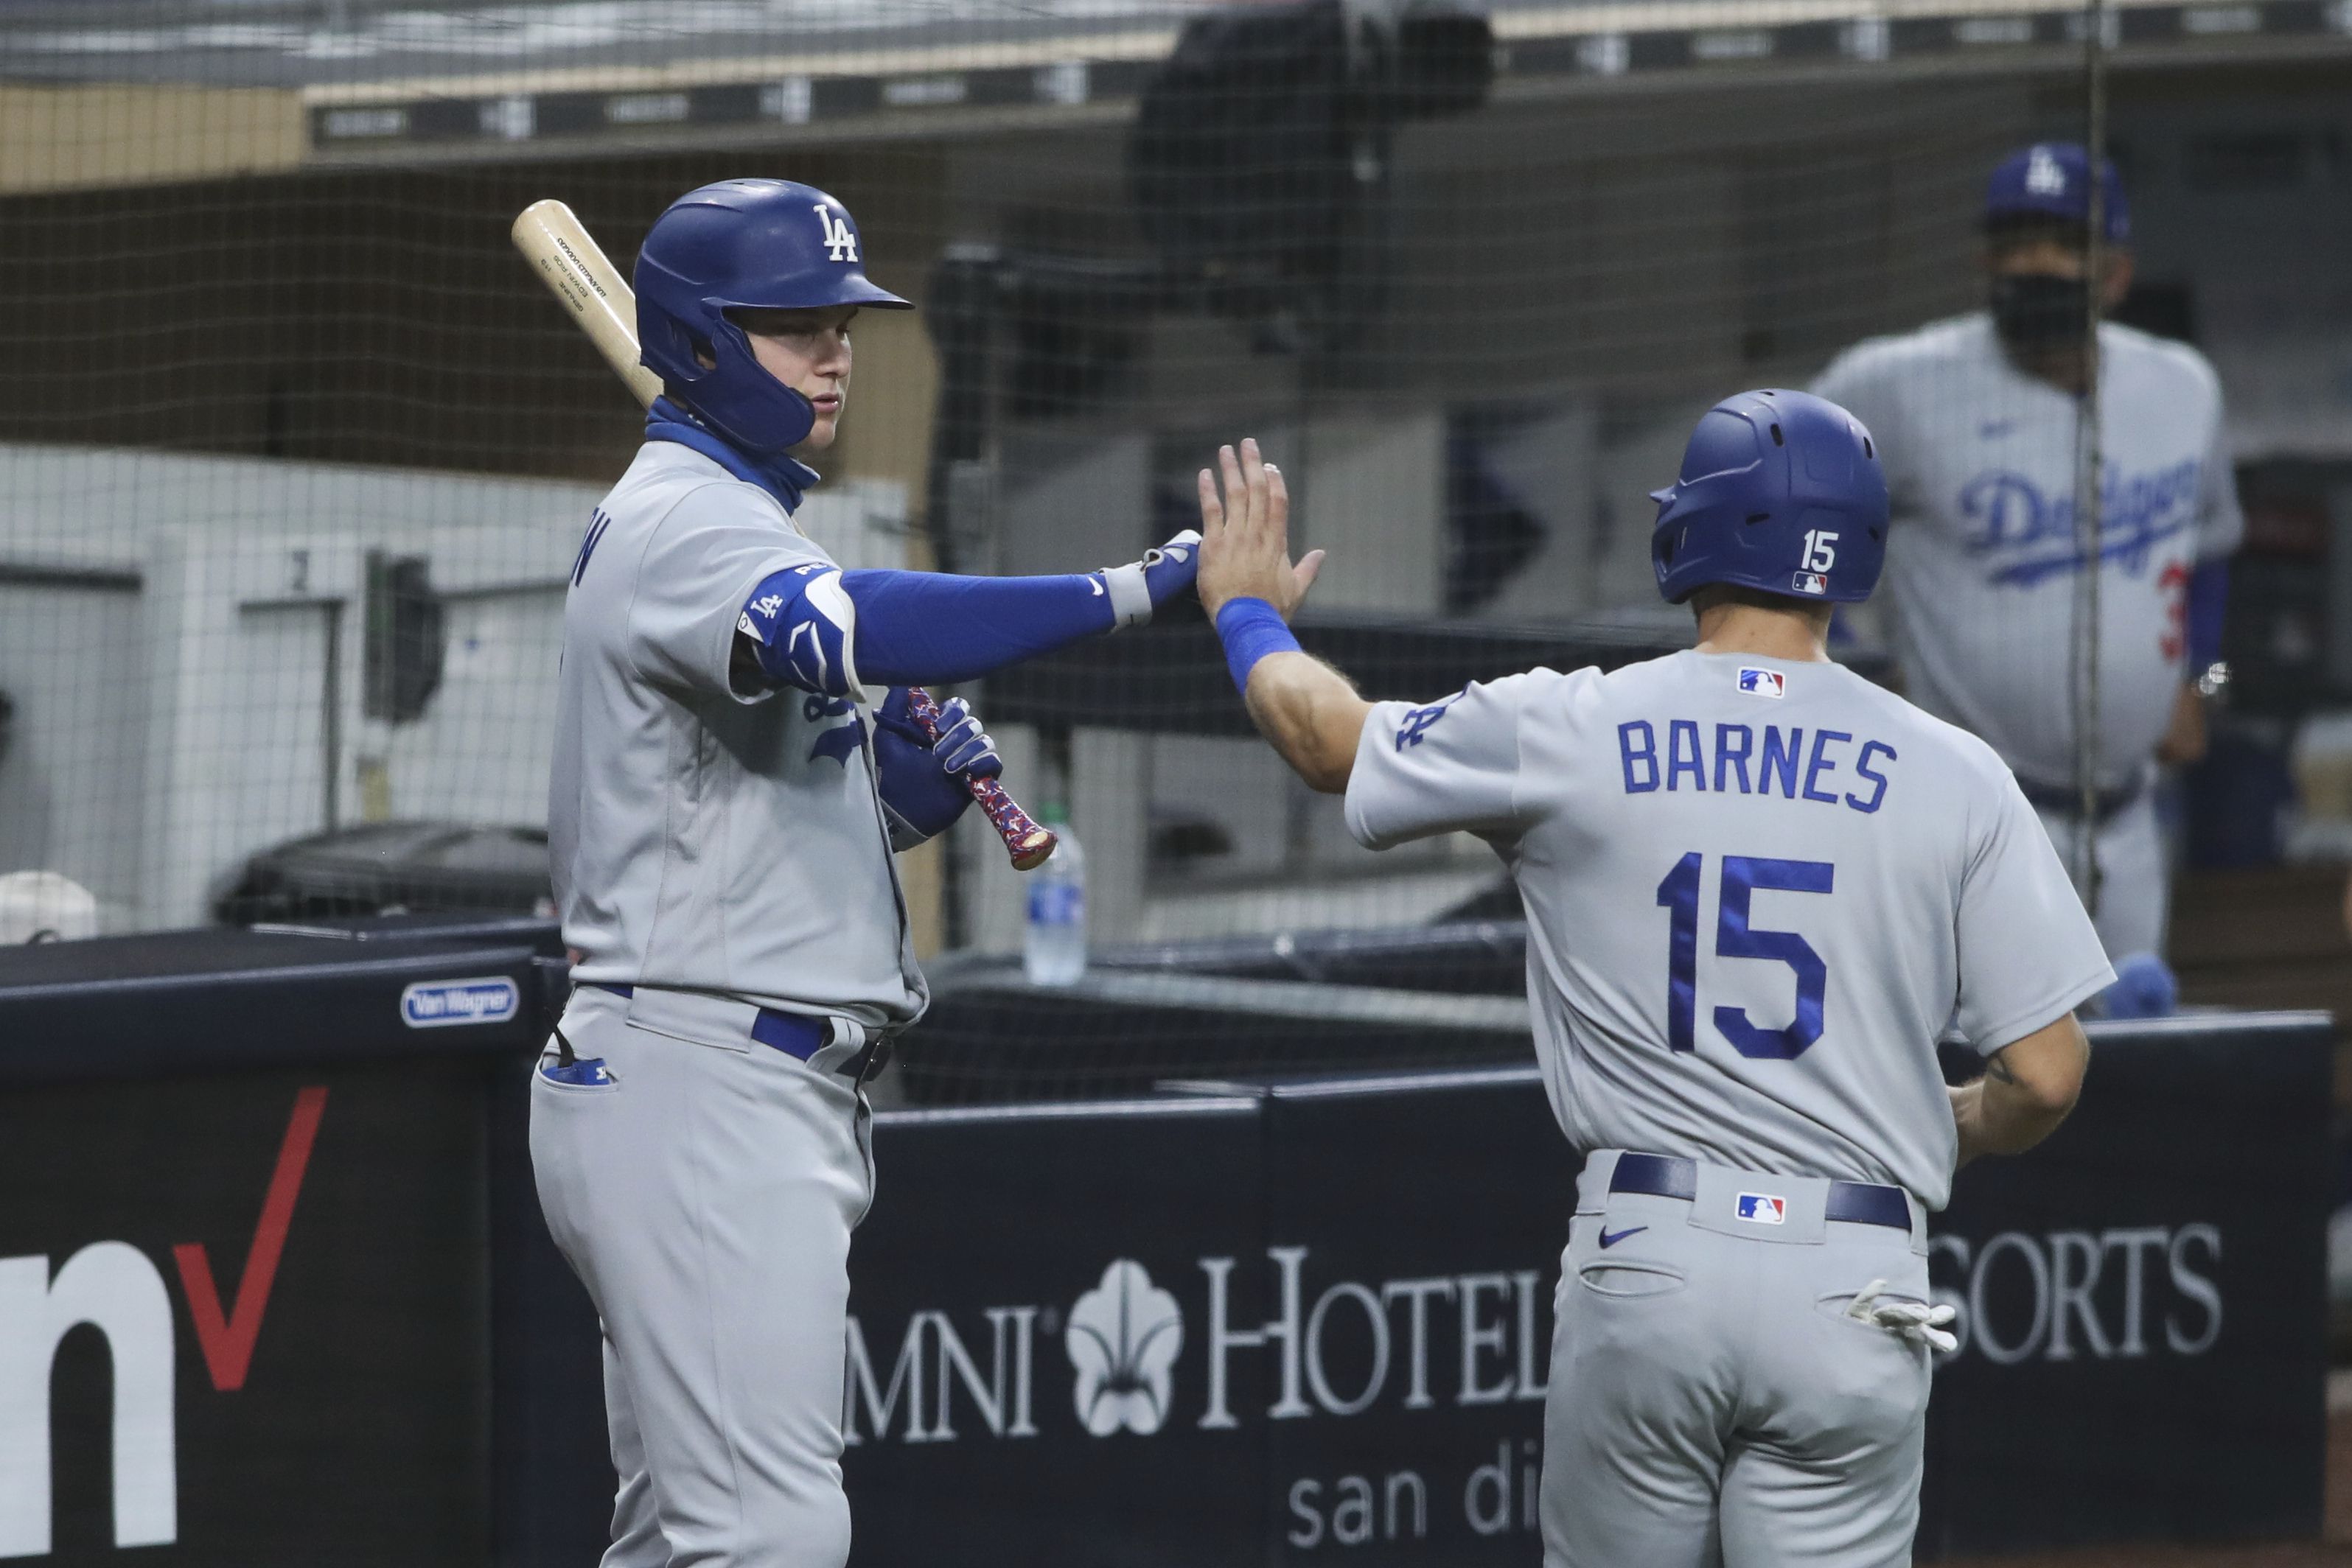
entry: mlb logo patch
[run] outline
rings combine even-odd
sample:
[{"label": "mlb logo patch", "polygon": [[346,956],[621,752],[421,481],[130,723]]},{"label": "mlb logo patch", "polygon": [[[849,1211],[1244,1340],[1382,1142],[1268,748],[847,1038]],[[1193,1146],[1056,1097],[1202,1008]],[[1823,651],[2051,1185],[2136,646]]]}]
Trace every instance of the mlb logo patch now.
[{"label": "mlb logo patch", "polygon": [[1826,578],[1823,574],[1805,571],[1793,573],[1792,585],[1794,592],[1817,596],[1825,594],[1827,587]]},{"label": "mlb logo patch", "polygon": [[1773,670],[1743,666],[1738,672],[1738,689],[1744,693],[1771,698],[1785,697],[1785,674]]},{"label": "mlb logo patch", "polygon": [[1750,1222],[1770,1225],[1783,1225],[1786,1215],[1786,1200],[1781,1197],[1751,1193],[1738,1194],[1736,1211],[1738,1218]]}]

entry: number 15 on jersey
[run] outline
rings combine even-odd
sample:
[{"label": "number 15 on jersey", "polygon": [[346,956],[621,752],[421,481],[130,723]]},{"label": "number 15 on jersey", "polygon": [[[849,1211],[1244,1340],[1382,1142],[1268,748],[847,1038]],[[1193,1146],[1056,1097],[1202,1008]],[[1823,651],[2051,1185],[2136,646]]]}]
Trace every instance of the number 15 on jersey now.
[{"label": "number 15 on jersey", "polygon": [[[1830,862],[1733,856],[1722,858],[1715,950],[1718,957],[1776,961],[1786,965],[1795,975],[1794,1020],[1785,1028],[1767,1029],[1751,1022],[1744,1008],[1720,1005],[1713,1009],[1712,1022],[1741,1055],[1753,1059],[1795,1059],[1818,1040],[1822,1031],[1827,966],[1804,937],[1792,932],[1758,929],[1750,925],[1751,895],[1759,890],[1830,894],[1835,869]],[[1697,1002],[1696,983],[1703,853],[1685,852],[1658,887],[1656,903],[1670,911],[1668,1032],[1672,1051],[1695,1051]]]}]

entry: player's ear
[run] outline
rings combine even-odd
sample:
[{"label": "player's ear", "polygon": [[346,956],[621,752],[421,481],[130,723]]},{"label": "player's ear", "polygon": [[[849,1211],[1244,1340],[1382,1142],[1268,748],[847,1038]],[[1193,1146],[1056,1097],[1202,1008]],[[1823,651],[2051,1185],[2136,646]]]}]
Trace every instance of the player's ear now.
[{"label": "player's ear", "polygon": [[2108,312],[2117,308],[2128,295],[2135,274],[2135,259],[2128,251],[2116,250],[2106,254],[2101,292],[2102,308]]}]

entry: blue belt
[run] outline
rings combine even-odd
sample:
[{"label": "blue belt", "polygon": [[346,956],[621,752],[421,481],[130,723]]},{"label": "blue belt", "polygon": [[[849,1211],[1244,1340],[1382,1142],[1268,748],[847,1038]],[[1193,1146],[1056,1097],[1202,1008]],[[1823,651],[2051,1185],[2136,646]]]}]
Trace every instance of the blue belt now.
[{"label": "blue belt", "polygon": [[[832,1040],[828,1020],[762,1008],[756,1010],[749,1030],[750,1039],[806,1062]],[[888,1061],[887,1042],[877,1034],[859,1051],[834,1070],[839,1074],[862,1083]],[[633,997],[635,987],[627,984],[587,982],[598,988],[626,998]]]},{"label": "blue belt", "polygon": [[[1610,1191],[1692,1200],[1696,1197],[1696,1164],[1692,1159],[1629,1152],[1621,1154],[1611,1180]],[[1912,1222],[1908,1197],[1902,1188],[1890,1186],[1832,1180],[1823,1214],[1829,1220],[1885,1226],[1909,1231]]]}]

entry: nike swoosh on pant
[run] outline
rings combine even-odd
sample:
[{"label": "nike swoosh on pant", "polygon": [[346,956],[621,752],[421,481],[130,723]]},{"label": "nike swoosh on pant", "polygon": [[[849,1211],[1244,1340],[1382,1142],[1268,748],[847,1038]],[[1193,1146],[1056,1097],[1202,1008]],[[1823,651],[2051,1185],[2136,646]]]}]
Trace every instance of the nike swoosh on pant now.
[{"label": "nike swoosh on pant", "polygon": [[1603,1228],[1599,1238],[1599,1243],[1601,1249],[1606,1249],[1633,1235],[1647,1229],[1646,1225],[1630,1228],[1612,1233]]}]

